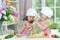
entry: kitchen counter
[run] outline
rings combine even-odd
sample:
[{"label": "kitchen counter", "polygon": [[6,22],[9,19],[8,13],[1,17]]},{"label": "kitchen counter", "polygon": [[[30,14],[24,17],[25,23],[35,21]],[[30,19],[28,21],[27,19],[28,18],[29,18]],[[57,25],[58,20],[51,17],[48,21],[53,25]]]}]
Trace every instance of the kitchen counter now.
[{"label": "kitchen counter", "polygon": [[21,36],[23,37],[17,38],[15,35],[13,38],[7,39],[3,39],[6,40],[60,40],[60,38],[26,38],[26,36]]},{"label": "kitchen counter", "polygon": [[[26,36],[26,35],[25,36],[20,36],[20,37],[14,36],[15,37],[9,38],[9,39],[4,39],[4,38],[7,35],[1,36],[0,38],[2,38],[2,40],[60,40],[60,38],[50,38],[50,37],[45,37],[44,39],[43,37],[42,34],[36,34],[36,35],[33,35],[33,37],[30,36]],[[40,35],[39,37],[38,35]],[[37,35],[37,36],[36,35]],[[35,37],[34,37],[35,36]]]}]

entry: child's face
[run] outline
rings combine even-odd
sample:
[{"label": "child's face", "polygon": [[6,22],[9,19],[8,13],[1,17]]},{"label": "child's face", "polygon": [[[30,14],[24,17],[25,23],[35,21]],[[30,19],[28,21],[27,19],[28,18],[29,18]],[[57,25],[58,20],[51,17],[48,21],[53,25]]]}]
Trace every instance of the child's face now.
[{"label": "child's face", "polygon": [[48,18],[46,15],[43,14],[41,15],[44,20]]},{"label": "child's face", "polygon": [[28,16],[28,21],[31,22],[34,20],[34,16]]}]

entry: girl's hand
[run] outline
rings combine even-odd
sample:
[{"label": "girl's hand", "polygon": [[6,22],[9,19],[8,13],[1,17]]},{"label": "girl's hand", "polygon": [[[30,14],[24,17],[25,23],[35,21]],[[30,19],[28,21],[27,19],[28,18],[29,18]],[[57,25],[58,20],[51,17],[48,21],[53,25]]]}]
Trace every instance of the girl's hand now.
[{"label": "girl's hand", "polygon": [[31,27],[29,27],[28,30],[31,31],[34,29]]},{"label": "girl's hand", "polygon": [[30,24],[26,21],[25,24],[25,26],[28,30],[30,28]]},{"label": "girl's hand", "polygon": [[28,21],[23,22],[25,23],[25,26],[29,26],[29,25]]},{"label": "girl's hand", "polygon": [[39,19],[37,18],[35,18],[34,21],[37,25],[39,23]]}]

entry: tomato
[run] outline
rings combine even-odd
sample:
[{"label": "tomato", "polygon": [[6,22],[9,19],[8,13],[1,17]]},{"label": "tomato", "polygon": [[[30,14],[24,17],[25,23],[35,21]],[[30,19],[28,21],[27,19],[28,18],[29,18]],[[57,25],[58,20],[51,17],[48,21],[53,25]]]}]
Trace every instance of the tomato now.
[{"label": "tomato", "polygon": [[48,34],[46,33],[44,33],[44,36],[48,36]]},{"label": "tomato", "polygon": [[51,35],[51,38],[55,38],[55,35]]}]

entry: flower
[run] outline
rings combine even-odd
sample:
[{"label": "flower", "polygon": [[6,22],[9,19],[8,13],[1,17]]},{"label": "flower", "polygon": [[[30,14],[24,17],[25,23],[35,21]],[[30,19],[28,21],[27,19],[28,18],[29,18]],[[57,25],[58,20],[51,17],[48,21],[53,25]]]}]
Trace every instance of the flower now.
[{"label": "flower", "polygon": [[6,11],[3,10],[1,13],[4,13],[2,14],[6,15]]},{"label": "flower", "polygon": [[[4,7],[1,7],[0,10],[0,21],[4,22],[3,21],[9,22],[8,21],[11,23],[11,22],[15,22],[15,16],[17,19],[18,15],[18,14],[15,7],[11,6],[7,7],[8,8]],[[1,4],[4,5],[4,4],[5,3]]]},{"label": "flower", "polygon": [[0,12],[0,20],[2,16],[2,15]]},{"label": "flower", "polygon": [[0,7],[0,14],[3,10],[2,7],[1,9]]},{"label": "flower", "polygon": [[5,0],[2,2],[2,8],[5,9],[6,9],[6,4]]},{"label": "flower", "polygon": [[12,6],[10,6],[11,9],[16,10],[16,8]]},{"label": "flower", "polygon": [[7,16],[3,16],[4,19],[7,20]]},{"label": "flower", "polygon": [[13,15],[17,17],[18,17],[18,14],[16,10],[13,10]]},{"label": "flower", "polygon": [[15,21],[14,17],[12,16],[14,15],[9,15],[9,17],[11,21]]}]

